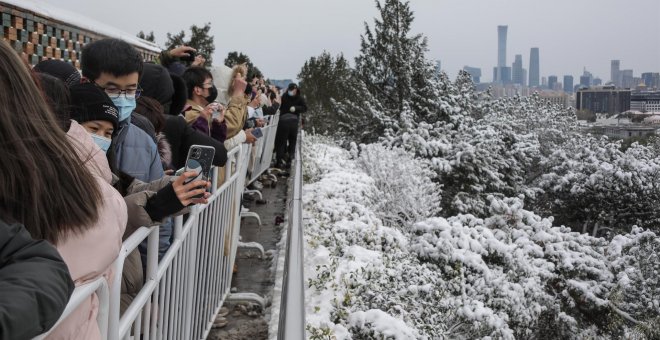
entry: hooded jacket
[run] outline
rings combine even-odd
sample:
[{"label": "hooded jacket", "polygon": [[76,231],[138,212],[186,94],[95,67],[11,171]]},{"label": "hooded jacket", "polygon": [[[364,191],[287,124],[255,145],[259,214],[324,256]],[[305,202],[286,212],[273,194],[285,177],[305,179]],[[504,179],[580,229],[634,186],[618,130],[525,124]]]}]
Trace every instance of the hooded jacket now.
[{"label": "hooded jacket", "polygon": [[295,106],[295,110],[292,114],[296,116],[291,118],[298,119],[299,115],[307,111],[307,107],[306,103],[304,99],[299,92],[296,96],[290,96],[286,92],[281,98],[281,102],[280,111],[281,115],[280,120],[286,120],[285,114],[291,114],[290,108]]},{"label": "hooded jacket", "polygon": [[[104,153],[98,148],[87,131],[73,120],[67,134],[77,151],[79,157],[96,178],[102,198],[97,222],[82,235],[69,235],[56,246],[62,257],[67,265],[74,283],[78,286],[102,276],[106,278],[110,285],[113,274],[111,266],[117,257],[122,245],[122,238],[127,222],[127,209],[123,198],[111,185],[112,175]],[[46,339],[82,339],[89,340],[102,339],[96,319],[99,305],[98,297],[94,293],[56,327]]]},{"label": "hooded jacket", "polygon": [[56,323],[65,308],[74,288],[67,266],[54,247],[44,240],[34,240],[23,226],[16,224],[9,225],[0,220],[0,293],[0,339],[29,339],[47,331]]}]

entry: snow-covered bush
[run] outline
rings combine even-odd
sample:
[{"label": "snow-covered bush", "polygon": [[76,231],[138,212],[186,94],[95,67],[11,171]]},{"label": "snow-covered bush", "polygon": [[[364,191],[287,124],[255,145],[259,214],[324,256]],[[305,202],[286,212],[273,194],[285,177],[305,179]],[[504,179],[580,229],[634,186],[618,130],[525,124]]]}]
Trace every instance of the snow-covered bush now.
[{"label": "snow-covered bush", "polygon": [[437,215],[440,211],[441,197],[441,187],[432,181],[433,174],[425,163],[420,161],[404,150],[399,148],[387,148],[379,144],[371,144],[369,145],[361,145],[359,155],[357,159],[359,167],[375,181],[375,185],[380,193],[377,198],[378,204],[376,208],[382,220],[389,225],[409,223],[415,221]]},{"label": "snow-covered bush", "polygon": [[555,216],[559,223],[571,226],[576,230],[598,234],[599,230],[619,232],[629,232],[631,226],[636,225],[657,230],[660,220],[660,187],[657,180],[660,175],[660,160],[650,148],[634,144],[625,151],[621,151],[619,142],[609,140],[605,137],[599,138],[585,136],[580,138],[575,138],[563,148],[552,153],[539,165],[543,173],[534,184],[544,191],[534,199],[534,208],[540,213]]},{"label": "snow-covered bush", "polygon": [[[652,232],[634,228],[633,234],[618,236],[611,242],[554,225],[553,218],[545,218],[525,209],[522,198],[485,197],[487,204],[484,218],[466,214],[449,217],[431,217],[410,225],[384,224],[381,197],[387,197],[376,179],[366,173],[363,162],[380,154],[384,164],[398,152],[388,148],[363,146],[359,155],[357,149],[350,151],[323,143],[308,144],[304,145],[309,163],[317,167],[315,179],[304,187],[307,289],[306,294],[308,332],[320,338],[333,336],[339,339],[435,339],[439,338],[564,339],[639,337],[653,338],[653,324],[658,316],[658,236]],[[386,176],[371,168],[377,176]],[[414,181],[402,182],[415,185]]]}]

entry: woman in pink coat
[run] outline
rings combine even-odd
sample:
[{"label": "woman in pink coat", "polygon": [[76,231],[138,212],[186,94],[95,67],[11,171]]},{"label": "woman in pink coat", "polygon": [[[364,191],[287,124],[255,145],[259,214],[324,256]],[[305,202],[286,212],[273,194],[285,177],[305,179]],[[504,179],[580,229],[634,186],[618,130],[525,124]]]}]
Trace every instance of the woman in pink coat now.
[{"label": "woman in pink coat", "polygon": [[[80,285],[102,276],[110,278],[112,274],[111,266],[118,255],[121,245],[121,238],[127,222],[126,206],[122,197],[110,184],[111,175],[105,158],[91,138],[79,125],[72,123],[67,136],[57,125],[57,121],[32,79],[28,70],[10,46],[0,40],[0,216],[8,222],[22,223],[34,238],[47,240],[56,246],[66,263],[76,285]],[[98,297],[92,296],[87,300],[52,332],[48,339],[100,339],[101,335],[97,325]]]}]

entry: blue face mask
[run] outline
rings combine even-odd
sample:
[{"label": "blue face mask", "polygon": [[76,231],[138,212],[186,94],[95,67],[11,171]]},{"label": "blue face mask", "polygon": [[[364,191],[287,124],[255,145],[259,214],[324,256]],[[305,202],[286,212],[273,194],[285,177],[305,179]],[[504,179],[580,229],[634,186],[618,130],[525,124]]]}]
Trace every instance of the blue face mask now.
[{"label": "blue face mask", "polygon": [[295,96],[294,95],[294,92],[292,91],[288,91],[288,95],[291,97]]},{"label": "blue face mask", "polygon": [[135,96],[128,96],[124,94],[119,96],[118,98],[111,98],[114,104],[117,108],[119,112],[119,118],[118,116],[120,122],[124,121],[130,117],[132,112],[136,107],[136,100]]},{"label": "blue face mask", "polygon": [[97,145],[102,150],[103,150],[105,154],[109,150],[111,143],[112,140],[95,134],[90,134]]}]

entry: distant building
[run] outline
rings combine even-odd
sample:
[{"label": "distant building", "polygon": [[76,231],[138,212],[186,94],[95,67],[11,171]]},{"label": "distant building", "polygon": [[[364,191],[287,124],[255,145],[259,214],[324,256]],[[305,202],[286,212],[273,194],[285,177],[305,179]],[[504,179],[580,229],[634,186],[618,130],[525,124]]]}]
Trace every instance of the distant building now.
[{"label": "distant building", "polygon": [[[506,52],[507,34],[508,26],[504,25],[500,25],[498,28],[498,59],[494,77],[494,82],[499,83],[507,83],[505,80],[504,69],[507,65],[506,60]],[[509,71],[509,83],[510,81],[510,69]]]},{"label": "distant building", "polygon": [[588,88],[578,90],[576,94],[576,109],[588,111],[594,113],[600,113],[615,114],[624,112],[630,110],[631,91],[628,89],[617,89],[613,86],[604,86],[602,87]]},{"label": "distant building", "polygon": [[660,73],[645,72],[647,73],[642,73],[641,77],[648,90],[654,89],[656,90],[660,90]]},{"label": "distant building", "polygon": [[512,71],[511,67],[494,67],[493,70],[493,76],[494,82],[500,84],[504,85],[513,83],[512,82],[512,77],[511,71]]},{"label": "distant building", "polygon": [[570,106],[570,96],[564,92],[558,91],[545,90],[539,92],[539,96],[544,99],[554,104],[565,108]]},{"label": "distant building", "polygon": [[539,48],[535,47],[530,50],[529,76],[529,83],[528,83],[530,87],[538,87],[540,84],[540,65]]},{"label": "distant building", "polygon": [[625,139],[637,137],[642,137],[657,134],[658,127],[651,126],[645,125],[628,125],[626,126],[600,126],[594,127],[594,131],[602,133],[609,137],[614,138]]},{"label": "distant building", "polygon": [[642,112],[660,112],[660,91],[650,91],[646,92],[632,93],[630,101],[630,110]]},{"label": "distant building", "polygon": [[619,87],[626,88],[632,88],[636,87],[637,84],[634,83],[633,70],[630,69],[621,71],[621,86]]},{"label": "distant building", "polygon": [[563,86],[564,92],[569,93],[573,93],[573,86],[574,88],[573,80],[573,76],[569,75],[565,75],[563,79]]},{"label": "distant building", "polygon": [[621,87],[619,82],[620,78],[619,74],[620,72],[620,60],[611,60],[611,76],[610,80],[612,84],[613,84],[617,87]]},{"label": "distant building", "polygon": [[479,68],[467,66],[464,66],[463,70],[471,75],[472,79],[472,80],[475,84],[479,84],[480,82],[481,73],[481,69]]},{"label": "distant building", "polygon": [[591,82],[592,84],[590,85],[595,86],[601,86],[602,84],[602,80],[600,78],[596,77],[597,78],[593,78]]},{"label": "distant building", "polygon": [[548,77],[548,89],[552,90],[554,91],[558,81],[557,76],[552,75]]},{"label": "distant building", "polygon": [[436,73],[440,74],[442,70],[441,66],[441,62],[440,60],[436,60],[435,65],[435,67]]},{"label": "distant building", "polygon": [[522,61],[522,55],[518,54],[519,55],[515,55],[515,60],[513,64],[512,65],[512,83],[514,84],[518,84],[522,86],[524,86],[525,83],[524,78],[524,72]]}]

